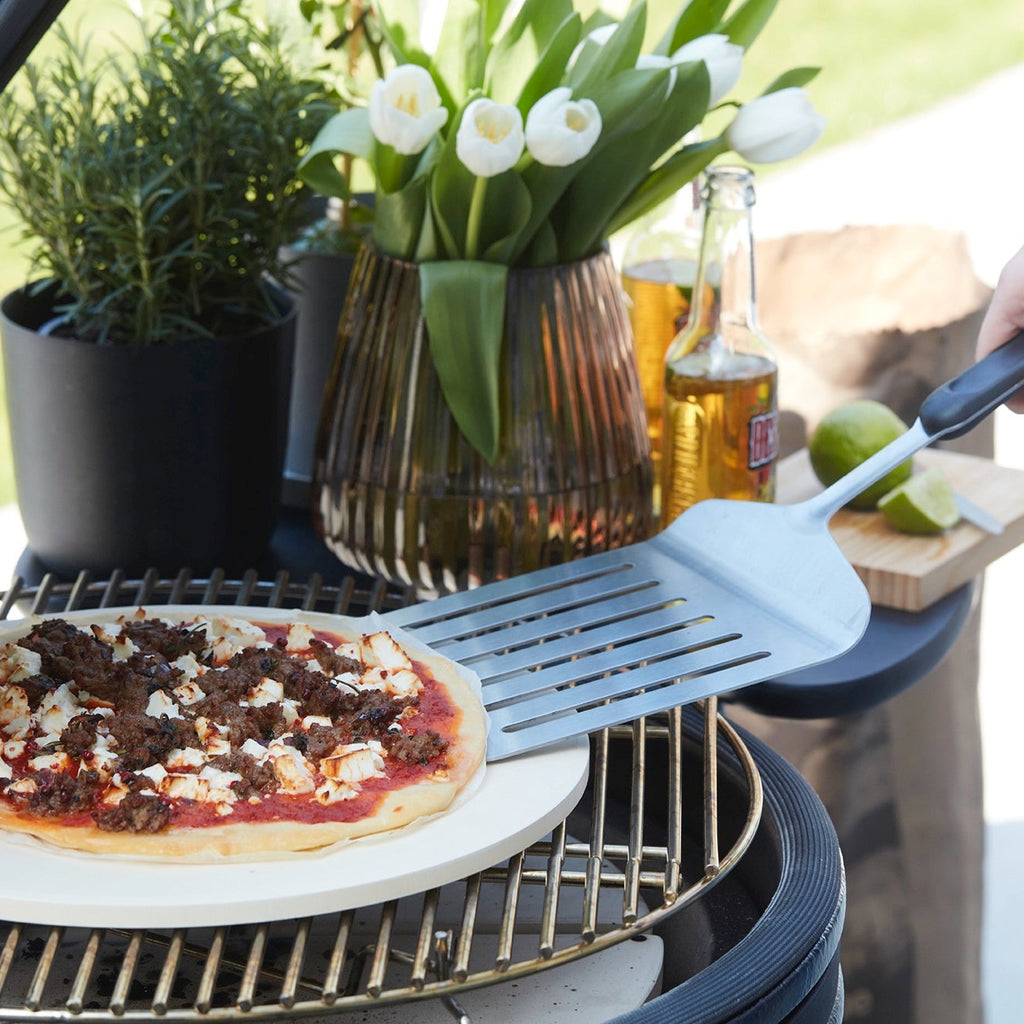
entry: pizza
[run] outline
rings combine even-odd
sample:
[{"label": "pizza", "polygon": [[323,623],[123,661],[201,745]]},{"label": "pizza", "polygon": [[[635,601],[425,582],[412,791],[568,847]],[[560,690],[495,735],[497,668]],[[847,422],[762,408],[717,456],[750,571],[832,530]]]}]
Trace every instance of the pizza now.
[{"label": "pizza", "polygon": [[0,650],[0,828],[83,852],[199,859],[304,851],[397,828],[445,810],[483,766],[487,719],[470,673],[374,620],[369,630],[361,620],[253,609],[245,619],[230,609],[186,609],[177,614],[150,614],[141,609],[70,614],[26,623]]}]

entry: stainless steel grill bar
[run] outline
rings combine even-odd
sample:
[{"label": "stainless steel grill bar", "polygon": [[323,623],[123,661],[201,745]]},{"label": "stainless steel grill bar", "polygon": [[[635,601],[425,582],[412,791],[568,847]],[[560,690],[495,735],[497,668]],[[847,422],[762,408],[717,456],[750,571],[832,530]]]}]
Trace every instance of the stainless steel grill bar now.
[{"label": "stainless steel grill bar", "polygon": [[[752,840],[760,818],[762,798],[757,770],[736,733],[709,700],[704,706],[702,807],[704,871],[696,873],[684,865],[682,752],[685,732],[682,711],[601,732],[594,735],[588,823],[577,836],[563,820],[546,840],[468,879],[421,895],[334,915],[237,927],[181,929],[171,932],[66,929],[10,922],[0,953],[0,1020],[80,1022],[87,1024],[164,1019],[175,1022],[265,1020],[345,1014],[398,1002],[439,997],[456,1020],[469,1020],[455,996],[461,991],[529,975],[608,947],[650,929],[667,914],[697,899],[738,861]],[[117,573],[99,582],[82,573],[69,584],[51,576],[32,588],[17,580],[0,599],[0,617],[53,613],[76,608],[169,603],[277,605],[354,615],[403,607],[411,596],[380,583],[362,590],[351,578],[338,587],[294,582],[286,572],[264,581],[253,571],[233,580],[218,572],[197,580],[184,570],[169,580],[151,572],[136,580]],[[716,788],[721,753],[740,763],[749,796],[746,821],[738,836],[724,836],[718,821]],[[666,793],[664,846],[648,837],[646,817],[653,794],[651,750],[668,751],[659,791]],[[628,821],[619,836],[607,816],[613,795],[613,746],[627,750],[617,772],[628,771]],[[523,936],[533,936],[536,944],[523,955]],[[71,964],[60,977],[55,964]]]}]

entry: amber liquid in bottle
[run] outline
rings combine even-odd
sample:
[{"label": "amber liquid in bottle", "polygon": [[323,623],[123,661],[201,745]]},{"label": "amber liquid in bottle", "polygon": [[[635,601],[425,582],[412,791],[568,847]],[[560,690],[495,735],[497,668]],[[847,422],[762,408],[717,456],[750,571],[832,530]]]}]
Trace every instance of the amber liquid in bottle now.
[{"label": "amber liquid in bottle", "polygon": [[684,376],[670,373],[666,380],[664,423],[666,439],[662,487],[662,525],[666,524],[695,503],[713,497],[767,501],[774,501],[774,458],[777,447],[775,405],[777,370],[773,362],[758,356],[738,357],[725,376]]},{"label": "amber liquid in bottle", "polygon": [[622,272],[623,287],[626,294],[642,393],[649,426],[649,434],[656,465],[660,458],[665,356],[671,341],[686,324],[689,315],[696,267],[694,263],[681,260],[647,262],[625,267]]}]

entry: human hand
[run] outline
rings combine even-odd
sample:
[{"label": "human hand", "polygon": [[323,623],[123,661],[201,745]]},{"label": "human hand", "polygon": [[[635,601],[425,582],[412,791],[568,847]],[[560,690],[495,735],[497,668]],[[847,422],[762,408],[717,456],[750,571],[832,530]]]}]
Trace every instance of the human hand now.
[{"label": "human hand", "polygon": [[[976,358],[980,359],[1024,329],[1024,246],[1007,263],[1000,274],[997,284],[979,332],[976,347]],[[1024,390],[1018,392],[1006,402],[1007,407],[1018,413],[1024,413]]]}]

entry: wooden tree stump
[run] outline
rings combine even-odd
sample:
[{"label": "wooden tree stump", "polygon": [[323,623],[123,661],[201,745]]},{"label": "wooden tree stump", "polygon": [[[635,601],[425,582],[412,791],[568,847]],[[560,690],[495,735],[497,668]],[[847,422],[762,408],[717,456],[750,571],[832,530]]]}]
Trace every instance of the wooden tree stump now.
[{"label": "wooden tree stump", "polygon": [[[909,226],[851,227],[835,232],[813,232],[758,242],[756,254],[758,298],[761,325],[778,352],[784,455],[802,446],[818,421],[837,404],[858,397],[874,398],[887,404],[910,423],[928,392],[973,362],[975,338],[991,292],[976,276],[963,235],[922,226]],[[977,454],[992,455],[991,420],[951,447]]]}]

